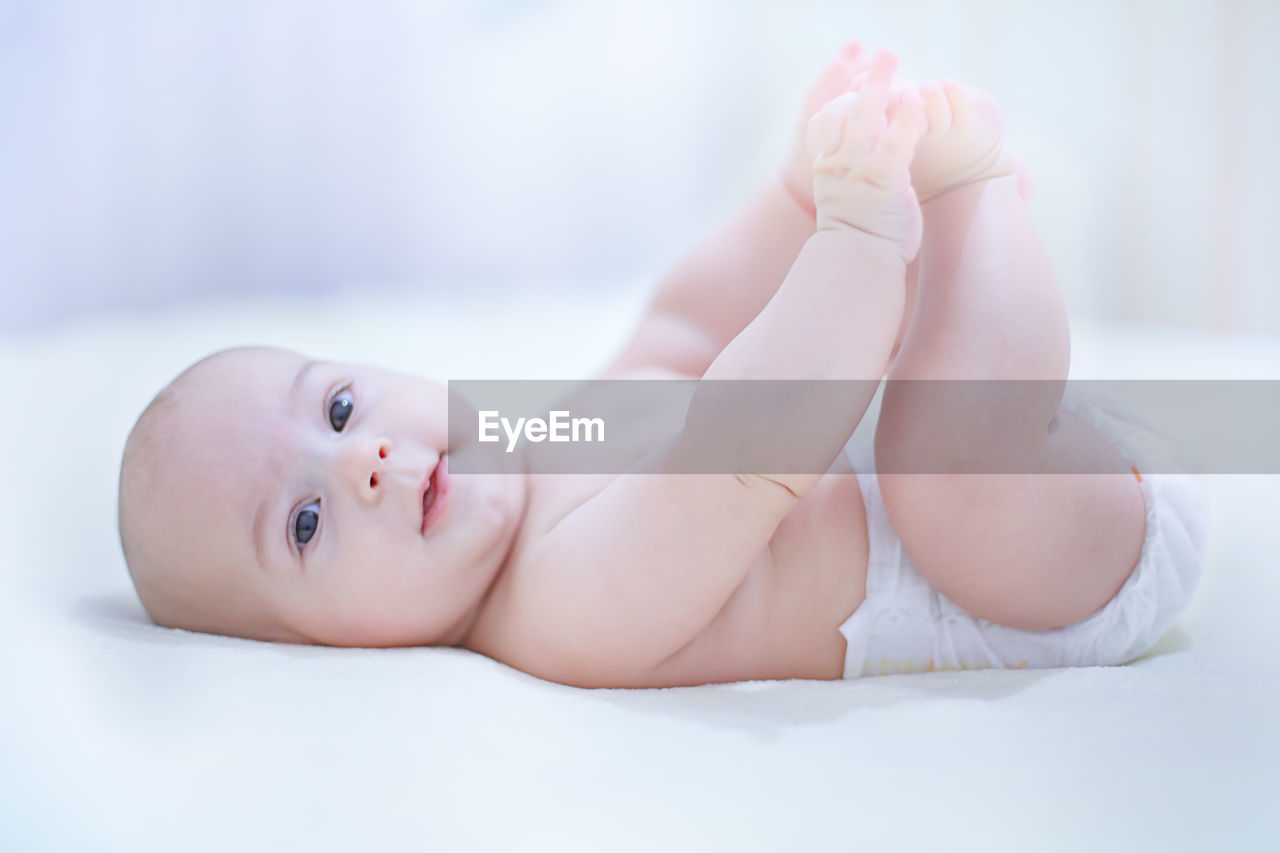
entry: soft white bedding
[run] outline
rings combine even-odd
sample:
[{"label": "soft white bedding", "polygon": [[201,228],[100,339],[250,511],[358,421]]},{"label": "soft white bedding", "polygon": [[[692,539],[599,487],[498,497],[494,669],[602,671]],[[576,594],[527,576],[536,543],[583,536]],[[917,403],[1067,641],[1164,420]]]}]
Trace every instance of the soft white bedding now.
[{"label": "soft white bedding", "polygon": [[[114,528],[118,455],[133,419],[161,384],[199,355],[232,343],[271,342],[333,357],[383,362],[450,378],[578,377],[601,363],[635,316],[641,292],[555,307],[532,286],[527,297],[504,303],[440,305],[404,297],[223,301],[160,312],[87,318],[0,343],[4,485],[0,489],[0,849],[364,849],[372,843],[427,849],[869,849],[880,846],[956,849],[1162,849],[1262,847],[1280,840],[1280,637],[1279,484],[1271,477],[1215,477],[1210,563],[1197,601],[1149,656],[1126,667],[1073,670],[944,672],[833,683],[795,681],[648,691],[583,691],[546,683],[457,649],[346,650],[269,645],[158,629],[147,622],[127,580]],[[1075,324],[1076,376],[1280,378],[1280,342]]]}]

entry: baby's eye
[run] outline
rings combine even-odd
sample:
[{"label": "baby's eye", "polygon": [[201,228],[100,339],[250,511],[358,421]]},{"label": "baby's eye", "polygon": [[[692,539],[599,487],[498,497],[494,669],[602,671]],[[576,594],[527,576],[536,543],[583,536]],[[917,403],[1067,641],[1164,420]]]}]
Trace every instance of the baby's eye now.
[{"label": "baby's eye", "polygon": [[301,509],[294,518],[292,525],[295,542],[300,550],[312,539],[318,526],[320,501],[314,501]]},{"label": "baby's eye", "polygon": [[328,412],[330,424],[336,432],[341,432],[349,419],[353,410],[354,402],[354,397],[349,389],[344,389],[334,396],[330,403]]}]

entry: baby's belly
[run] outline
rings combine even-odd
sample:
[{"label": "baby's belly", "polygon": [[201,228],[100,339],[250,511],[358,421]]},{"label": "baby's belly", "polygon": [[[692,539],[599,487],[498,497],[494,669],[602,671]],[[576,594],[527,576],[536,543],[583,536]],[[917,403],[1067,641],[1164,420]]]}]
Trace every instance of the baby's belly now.
[{"label": "baby's belly", "polygon": [[846,642],[838,629],[865,598],[867,566],[867,525],[861,491],[843,455],[829,473],[802,500],[778,528],[766,551],[757,558],[744,580],[714,620],[663,668],[671,683],[797,678],[836,679],[842,677]]}]

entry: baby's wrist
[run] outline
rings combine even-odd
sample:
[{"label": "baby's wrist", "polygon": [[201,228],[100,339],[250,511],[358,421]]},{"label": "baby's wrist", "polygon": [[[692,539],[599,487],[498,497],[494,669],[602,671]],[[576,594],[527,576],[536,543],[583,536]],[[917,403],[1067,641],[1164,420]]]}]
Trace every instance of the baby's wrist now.
[{"label": "baby's wrist", "polygon": [[864,258],[877,258],[895,267],[901,265],[904,271],[907,261],[903,256],[903,247],[899,242],[852,225],[836,220],[827,219],[819,222],[814,234],[810,238],[810,242],[820,245],[833,245],[856,251]]},{"label": "baby's wrist", "polygon": [[899,242],[874,230],[847,219],[821,212],[815,218],[815,233],[829,233],[843,235],[850,235],[853,240],[860,242],[865,242],[868,247],[884,247],[897,253],[899,248]]}]

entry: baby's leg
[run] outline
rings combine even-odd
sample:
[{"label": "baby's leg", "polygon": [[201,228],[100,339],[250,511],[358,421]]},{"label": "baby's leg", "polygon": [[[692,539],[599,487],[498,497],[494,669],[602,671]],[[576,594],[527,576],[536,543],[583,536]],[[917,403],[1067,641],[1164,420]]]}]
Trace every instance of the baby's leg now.
[{"label": "baby's leg", "polygon": [[[911,164],[912,182],[921,204],[965,185],[1016,173],[1019,194],[1025,202],[1030,196],[1030,182],[1026,171],[1004,146],[1004,118],[999,105],[987,94],[952,80],[923,83],[918,88],[925,105],[928,131],[916,151]],[[918,258],[907,269],[905,309],[893,351],[895,357],[901,346],[914,309],[919,271]]]},{"label": "baby's leg", "polygon": [[[970,182],[922,204],[924,231],[914,312],[889,378],[876,439],[877,468],[882,471],[905,470],[923,450],[937,446],[938,431],[958,432],[968,440],[992,442],[985,448],[968,447],[953,461],[959,469],[974,451],[1015,455],[1031,474],[879,474],[888,516],[921,574],[951,600],[979,618],[1028,630],[1070,625],[1101,607],[1120,589],[1139,557],[1145,530],[1145,506],[1138,483],[1119,453],[1078,416],[1060,409],[1061,383],[1039,382],[1042,392],[1033,402],[1022,397],[1016,411],[940,410],[936,396],[925,403],[893,379],[1021,379],[1066,380],[1069,342],[1064,306],[1046,255],[1028,217],[1015,176]],[[1091,471],[1114,471],[1106,474],[1054,474],[1086,467]]]}]

